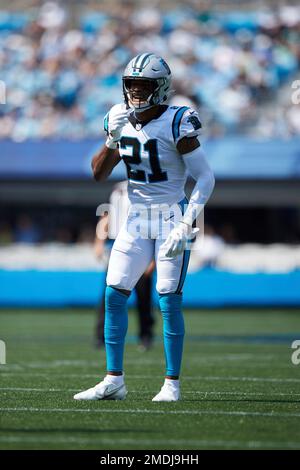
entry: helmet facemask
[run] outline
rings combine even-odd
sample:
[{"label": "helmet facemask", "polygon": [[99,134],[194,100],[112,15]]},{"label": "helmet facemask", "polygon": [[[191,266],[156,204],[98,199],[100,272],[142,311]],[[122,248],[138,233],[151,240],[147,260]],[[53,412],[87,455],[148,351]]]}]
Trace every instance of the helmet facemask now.
[{"label": "helmet facemask", "polygon": [[130,108],[134,109],[136,113],[142,112],[154,106],[159,103],[157,92],[159,91],[160,86],[159,79],[136,78],[134,77],[123,77],[123,89],[125,101]]}]

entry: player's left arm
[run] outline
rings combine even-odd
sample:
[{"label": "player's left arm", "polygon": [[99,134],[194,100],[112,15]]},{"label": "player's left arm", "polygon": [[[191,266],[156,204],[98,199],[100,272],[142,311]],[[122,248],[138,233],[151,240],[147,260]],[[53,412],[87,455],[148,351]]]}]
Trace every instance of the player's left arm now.
[{"label": "player's left arm", "polygon": [[177,144],[177,150],[182,155],[183,161],[189,173],[196,182],[186,211],[181,221],[191,226],[202,209],[210,197],[214,188],[215,182],[214,175],[206,159],[197,137],[183,137]]},{"label": "player's left arm", "polygon": [[182,222],[191,225],[198,215],[208,200],[214,188],[215,181],[213,173],[206,159],[198,139],[201,134],[202,127],[198,113],[194,109],[188,108],[183,115],[178,129],[176,134],[176,138],[175,142],[177,150],[181,155],[188,172],[196,182],[190,200],[188,207],[183,217]]},{"label": "player's left arm", "polygon": [[200,147],[200,144],[197,137],[183,137],[182,139],[178,141],[177,146],[176,145],[178,152],[182,155],[186,154],[190,152],[191,152],[197,148]]},{"label": "player's left arm", "polygon": [[198,137],[200,133],[201,124],[196,113],[192,110],[188,110],[183,117],[175,143],[177,150],[182,157],[184,163],[189,173],[195,181],[195,185],[187,208],[181,220],[170,233],[165,243],[166,253],[166,257],[174,258],[179,255],[185,250],[187,243],[191,236],[197,229],[193,230],[193,222],[201,211],[208,200],[213,190],[215,182],[213,173],[207,162],[199,142]]}]

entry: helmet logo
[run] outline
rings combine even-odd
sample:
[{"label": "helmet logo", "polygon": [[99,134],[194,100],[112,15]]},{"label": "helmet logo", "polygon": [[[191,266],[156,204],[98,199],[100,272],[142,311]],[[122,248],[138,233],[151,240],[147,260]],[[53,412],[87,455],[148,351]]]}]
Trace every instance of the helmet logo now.
[{"label": "helmet logo", "polygon": [[163,58],[160,58],[160,61],[163,66],[164,66],[168,73],[169,74],[171,74],[171,71],[168,65]]}]

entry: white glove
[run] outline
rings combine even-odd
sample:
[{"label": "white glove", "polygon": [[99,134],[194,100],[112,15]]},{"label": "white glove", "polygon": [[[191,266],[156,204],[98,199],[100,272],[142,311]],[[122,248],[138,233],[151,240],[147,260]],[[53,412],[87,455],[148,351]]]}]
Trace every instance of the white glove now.
[{"label": "white glove", "polygon": [[104,119],[104,123],[107,122],[107,126],[106,130],[108,134],[108,136],[105,144],[108,148],[115,149],[117,148],[117,144],[121,137],[121,133],[124,126],[128,121],[128,115],[130,114],[131,110],[126,109],[124,105],[115,105],[107,114]]},{"label": "white glove", "polygon": [[200,230],[198,228],[194,229],[192,226],[187,224],[183,222],[179,222],[179,224],[171,231],[166,240],[162,246],[167,250],[165,256],[170,258],[174,258],[181,254],[186,248],[188,242],[194,234]]}]

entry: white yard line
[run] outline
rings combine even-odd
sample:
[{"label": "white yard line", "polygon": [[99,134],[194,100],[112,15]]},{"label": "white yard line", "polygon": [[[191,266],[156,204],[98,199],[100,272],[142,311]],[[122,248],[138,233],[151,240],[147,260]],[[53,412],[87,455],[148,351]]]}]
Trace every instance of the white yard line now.
[{"label": "white yard line", "polygon": [[[237,361],[241,360],[248,361],[248,366],[266,366],[262,361],[263,360],[268,363],[276,359],[277,361],[277,355],[270,354],[266,354],[262,356],[257,354],[252,354],[246,353],[236,354],[227,354],[223,355],[211,354],[207,356],[198,358],[192,357],[189,360],[190,363],[205,364],[209,362],[216,363],[227,361]],[[35,369],[43,368],[52,369],[63,367],[99,367],[99,361],[77,360],[61,360],[45,361],[30,361],[25,364],[10,364],[6,365],[6,369],[15,370],[24,370],[24,367]],[[150,365],[155,364],[164,364],[164,360],[150,357],[145,357],[144,355],[140,355],[136,358],[128,358],[125,363],[133,365],[146,364]],[[253,361],[259,357],[259,361],[255,362]],[[284,363],[281,365],[285,365],[285,361]]]},{"label": "white yard line", "polygon": [[0,410],[2,412],[14,412],[55,413],[108,413],[131,414],[160,414],[167,415],[165,414],[176,415],[209,415],[240,416],[280,418],[300,418],[300,412],[296,413],[266,412],[233,411],[215,410],[217,411],[207,410],[171,410],[139,409],[107,409],[103,408],[99,409],[93,409],[85,408],[87,409],[73,408],[44,408],[22,407],[9,407],[5,408],[3,406]]},{"label": "white yard line", "polygon": [[[284,378],[262,377],[254,377],[222,376],[193,376],[183,375],[183,381],[187,380],[198,381],[204,380],[207,381],[230,381],[253,382],[287,383],[300,383],[300,378]],[[16,372],[5,372],[0,370],[0,376],[19,376],[24,375],[27,377],[45,377],[49,378],[49,373],[33,373],[28,371]],[[67,378],[99,378],[103,375],[102,371],[97,374],[86,374],[52,373],[51,371],[51,376],[55,376]],[[127,375],[127,380],[134,379],[151,379],[162,378],[164,375]]]},{"label": "white yard line", "polygon": [[[283,396],[291,397],[296,396],[300,396],[300,393],[288,392],[290,393],[276,392],[266,393],[258,392],[243,392],[235,391],[237,392],[227,391],[196,391],[182,390],[183,395],[190,394],[192,395],[197,394],[208,396],[206,395],[222,395],[245,396],[266,396],[270,397]],[[50,388],[39,388],[17,387],[0,387],[0,392],[12,391],[29,392],[43,392],[47,393],[52,392],[62,392],[71,393],[80,391],[81,389]],[[129,393],[148,394],[154,393],[157,391],[153,389],[154,390],[129,390]]]},{"label": "white yard line", "polygon": [[116,444],[152,446],[160,446],[164,445],[181,446],[188,448],[209,447],[225,447],[232,448],[236,447],[243,448],[269,448],[280,449],[284,448],[295,449],[300,449],[300,442],[251,441],[204,440],[193,440],[161,439],[155,440],[150,438],[146,440],[136,438],[132,439],[128,438],[117,438],[111,439],[100,437],[88,437],[88,438],[72,436],[56,437],[48,436],[26,436],[22,437],[12,436],[0,436],[0,442],[5,443],[31,443],[38,444],[36,443],[70,444],[74,443],[81,444],[98,444],[111,445],[113,441]]}]

